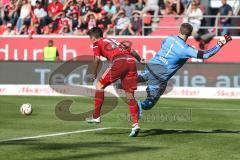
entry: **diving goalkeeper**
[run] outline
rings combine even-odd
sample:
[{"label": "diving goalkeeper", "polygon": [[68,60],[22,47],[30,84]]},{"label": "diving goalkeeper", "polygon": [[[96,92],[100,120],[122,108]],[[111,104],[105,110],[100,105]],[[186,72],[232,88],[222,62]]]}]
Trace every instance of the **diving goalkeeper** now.
[{"label": "diving goalkeeper", "polygon": [[145,71],[138,75],[138,82],[147,82],[147,98],[143,101],[138,100],[139,112],[140,116],[142,110],[148,110],[152,108],[156,103],[164,92],[166,88],[168,80],[186,63],[189,58],[193,58],[206,59],[211,57],[217,53],[222,47],[232,40],[231,36],[227,35],[224,35],[224,39],[219,40],[215,46],[209,50],[205,51],[201,51],[193,48],[186,43],[187,39],[192,33],[193,27],[188,23],[183,23],[180,27],[180,31],[178,36],[169,36],[163,40],[162,44],[161,49],[146,65]]}]

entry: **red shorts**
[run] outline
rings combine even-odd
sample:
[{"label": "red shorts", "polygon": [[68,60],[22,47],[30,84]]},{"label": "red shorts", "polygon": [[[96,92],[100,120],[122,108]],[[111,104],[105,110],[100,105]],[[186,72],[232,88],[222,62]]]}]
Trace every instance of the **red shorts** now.
[{"label": "red shorts", "polygon": [[124,90],[130,92],[135,92],[133,91],[137,89],[137,74],[136,63],[134,59],[132,58],[118,58],[114,60],[112,64],[103,74],[99,82],[105,86],[106,86],[114,82],[119,79],[121,80],[121,83]]}]

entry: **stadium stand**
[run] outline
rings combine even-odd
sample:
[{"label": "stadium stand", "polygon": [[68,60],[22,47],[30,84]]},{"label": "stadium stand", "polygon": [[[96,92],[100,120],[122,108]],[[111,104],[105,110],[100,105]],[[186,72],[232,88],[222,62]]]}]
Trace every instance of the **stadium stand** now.
[{"label": "stadium stand", "polygon": [[[167,27],[162,27],[155,29],[156,30],[152,32],[151,35],[166,35],[177,34],[179,30],[177,27],[178,26],[182,23],[182,18],[177,18],[177,19],[173,17],[167,17],[165,16],[160,18],[160,23],[159,21],[158,26],[165,26]],[[173,25],[173,29],[172,27]]]},{"label": "stadium stand", "polygon": [[[95,26],[99,26],[104,30],[106,35],[167,35],[177,33],[178,26],[183,22],[188,22],[195,26],[195,33],[202,29],[210,29],[214,27],[217,35],[220,35],[222,27],[226,25],[223,22],[224,17],[218,18],[215,17],[221,5],[221,1],[209,0],[211,1],[203,0],[1,0],[0,23],[0,34],[9,35],[22,35],[26,34],[35,35],[49,34],[72,35],[85,35],[89,29]],[[240,4],[239,0],[229,0],[225,2],[230,3],[232,14],[220,14],[220,16],[229,16],[227,18],[235,19],[228,24],[227,23],[228,31],[233,35],[240,35],[239,26],[240,20],[239,16]],[[213,23],[213,21],[204,16],[214,15],[216,23]],[[156,9],[158,12],[158,18],[156,15]],[[207,26],[209,28],[203,28]]]}]

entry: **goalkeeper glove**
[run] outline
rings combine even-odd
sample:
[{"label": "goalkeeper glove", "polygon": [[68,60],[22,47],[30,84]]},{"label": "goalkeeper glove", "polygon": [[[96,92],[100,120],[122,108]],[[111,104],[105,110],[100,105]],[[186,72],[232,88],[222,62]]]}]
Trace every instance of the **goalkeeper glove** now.
[{"label": "goalkeeper glove", "polygon": [[233,39],[232,38],[230,35],[225,34],[223,37],[222,36],[218,42],[218,45],[221,47],[226,44]]}]

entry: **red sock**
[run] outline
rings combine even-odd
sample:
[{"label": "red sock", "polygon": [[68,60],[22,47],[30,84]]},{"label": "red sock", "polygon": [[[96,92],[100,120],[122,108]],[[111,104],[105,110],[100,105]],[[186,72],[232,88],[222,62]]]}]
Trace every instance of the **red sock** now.
[{"label": "red sock", "polygon": [[130,113],[132,120],[133,124],[138,123],[138,107],[137,103],[135,99],[130,99],[129,102],[129,107]]},{"label": "red sock", "polygon": [[94,109],[93,118],[97,118],[100,117],[101,108],[104,100],[104,91],[102,90],[97,90],[95,94],[94,105]]}]

